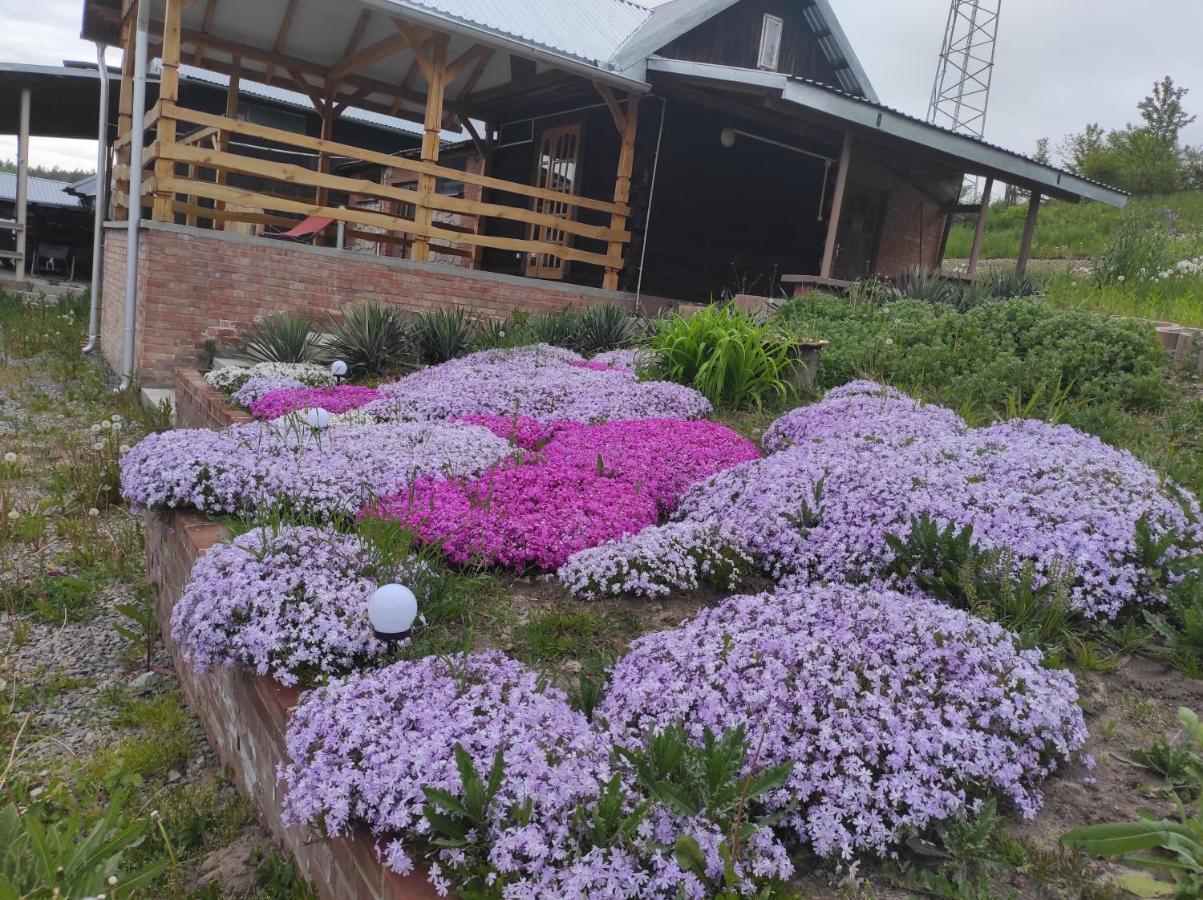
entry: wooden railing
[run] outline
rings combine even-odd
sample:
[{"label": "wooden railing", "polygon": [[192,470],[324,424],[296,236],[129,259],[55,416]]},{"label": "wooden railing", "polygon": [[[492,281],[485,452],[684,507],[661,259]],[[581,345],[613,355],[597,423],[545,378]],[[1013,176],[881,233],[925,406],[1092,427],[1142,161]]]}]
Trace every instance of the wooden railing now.
[{"label": "wooden railing", "polygon": [[[280,226],[294,224],[299,216],[319,215],[349,224],[348,238],[405,246],[416,240],[433,241],[432,252],[471,255],[459,248],[491,248],[531,255],[537,254],[599,267],[614,275],[623,262],[613,249],[630,243],[630,231],[613,227],[614,220],[624,221],[631,211],[626,204],[566,194],[410,158],[393,155],[181,107],[162,100],[149,110],[143,123],[149,128],[161,119],[195,127],[170,143],[148,142],[142,156],[144,195],[153,195],[174,214],[184,215],[190,223],[202,219]],[[276,147],[330,157],[344,157],[438,180],[459,182],[518,198],[521,205],[481,201],[378,183],[223,149],[234,135],[265,141]],[[471,217],[481,224],[489,218],[520,224],[536,234],[538,226],[607,245],[607,252],[593,252],[572,246],[570,237],[563,244],[482,233],[482,227],[464,228],[421,214],[422,209]],[[405,204],[416,211],[413,219],[364,209],[334,206],[326,199],[333,192]],[[584,209],[607,215],[611,224],[592,224],[575,220],[576,211]],[[251,176],[266,185],[255,189],[228,184],[230,175]],[[538,201],[569,211],[567,218],[538,210]],[[119,166],[114,174],[119,183],[128,183],[129,167]],[[288,186],[289,194],[276,193],[268,185]],[[213,201],[213,207],[199,205],[198,199]],[[116,145],[123,148],[129,141],[126,134]],[[119,206],[129,198],[117,197]]]}]

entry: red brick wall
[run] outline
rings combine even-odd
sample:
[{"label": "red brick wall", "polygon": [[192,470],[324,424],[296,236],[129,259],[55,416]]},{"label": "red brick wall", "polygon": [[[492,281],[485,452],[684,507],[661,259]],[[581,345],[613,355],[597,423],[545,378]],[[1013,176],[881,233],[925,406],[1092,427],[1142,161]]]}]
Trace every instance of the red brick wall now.
[{"label": "red brick wall", "polygon": [[197,429],[223,429],[231,425],[251,421],[250,413],[231,407],[224,395],[208,386],[200,372],[192,369],[178,368],[174,374],[175,400],[175,427]]},{"label": "red brick wall", "polygon": [[[515,309],[544,314],[606,301],[633,305],[629,295],[372,256],[356,256],[340,251],[171,225],[151,224],[142,230],[135,367],[144,386],[170,386],[175,367],[200,368],[205,340],[232,341],[240,331],[275,312],[307,312],[318,320],[349,305],[370,300],[389,302],[412,312],[459,305],[476,317],[504,317]],[[102,350],[110,365],[120,369],[124,312],[125,231],[108,228],[105,237],[105,287],[102,320]]]},{"label": "red brick wall", "polygon": [[283,788],[277,781],[276,768],[286,758],[284,736],[290,711],[297,701],[300,693],[241,668],[221,668],[198,673],[181,657],[170,636],[171,609],[187,584],[194,562],[210,548],[229,536],[224,528],[193,513],[151,511],[145,514],[145,537],[148,580],[156,594],[164,642],[172,654],[178,676],[190,706],[199,715],[215,752],[230,769],[236,785],[258,808],[263,825],[290,851],[323,900],[430,900],[438,895],[420,870],[404,879],[385,869],[376,858],[371,837],[363,833],[350,840],[336,839],[324,841],[304,828],[284,826],[280,816]]},{"label": "red brick wall", "polygon": [[952,182],[959,189],[960,178],[943,176],[921,180],[924,191],[870,157],[858,157],[854,149],[850,177],[854,183],[886,192],[886,213],[882,226],[873,274],[891,279],[905,270],[920,265],[926,268],[935,268],[939,265],[940,248],[945,226],[945,217],[936,199]]}]

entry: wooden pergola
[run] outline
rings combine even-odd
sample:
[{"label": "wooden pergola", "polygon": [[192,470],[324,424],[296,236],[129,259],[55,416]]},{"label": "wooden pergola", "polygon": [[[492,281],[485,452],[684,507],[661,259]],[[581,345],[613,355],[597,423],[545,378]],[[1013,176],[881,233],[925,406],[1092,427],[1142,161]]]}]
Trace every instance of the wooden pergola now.
[{"label": "wooden pergola", "polygon": [[[401,16],[399,7],[370,0],[332,0],[317,7],[299,0],[86,0],[84,37],[118,44],[124,49],[114,170],[113,219],[126,220],[135,204],[157,221],[211,222],[216,229],[235,221],[280,226],[295,224],[299,217],[321,216],[346,225],[349,234],[407,246],[411,260],[427,261],[433,253],[486,247],[602,268],[604,289],[616,291],[631,235],[627,227],[641,93],[647,86],[504,40]],[[532,185],[491,177],[486,166],[496,138],[496,115],[521,96],[545,97],[556,91],[589,91],[608,106],[621,146],[611,197],[585,197],[566,189],[553,172],[535,173]],[[304,93],[322,118],[321,136],[304,135],[238,119],[239,83],[243,79],[278,85]],[[334,122],[351,106],[422,123],[423,137],[418,158],[370,151],[332,140]],[[182,107],[179,102],[179,67],[182,61],[230,76],[225,113],[220,115]],[[161,59],[159,98],[148,110],[134,109],[138,3],[149,3],[148,53]],[[480,172],[440,165],[441,132],[448,127],[463,132],[484,162]],[[413,176],[414,185],[403,187],[335,174],[330,163],[334,157],[378,165]],[[238,146],[249,138],[317,160],[310,166],[249,155]],[[377,199],[381,210],[402,210],[406,215],[334,205],[332,193]],[[521,224],[527,237],[491,235],[485,225],[490,218]],[[442,181],[475,186],[474,198],[440,193]],[[141,165],[141,197],[129,197],[134,165]],[[135,126],[143,130],[141,159],[131,160]],[[577,248],[574,237],[603,243],[605,253]],[[256,189],[230,184],[233,174],[253,177]],[[474,225],[460,229],[437,213],[462,216]],[[578,210],[589,210],[594,222],[577,221]]]}]

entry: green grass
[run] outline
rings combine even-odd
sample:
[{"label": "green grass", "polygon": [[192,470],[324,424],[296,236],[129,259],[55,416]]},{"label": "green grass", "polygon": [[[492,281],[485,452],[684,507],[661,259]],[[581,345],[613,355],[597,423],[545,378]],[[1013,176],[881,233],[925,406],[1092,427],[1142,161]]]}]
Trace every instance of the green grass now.
[{"label": "green grass", "polygon": [[1131,285],[1125,284],[1097,285],[1089,273],[1066,273],[1050,279],[1046,294],[1048,301],[1063,309],[1088,311],[1110,315],[1169,322],[1188,327],[1203,327],[1203,278],[1185,278],[1159,282],[1148,281]]},{"label": "green grass", "polygon": [[[1072,204],[1050,200],[1042,208],[1033,247],[1034,257],[1042,259],[1069,259],[1098,256],[1105,252],[1113,229],[1123,215],[1123,211],[1098,203]],[[1026,203],[1008,207],[996,204],[988,217],[983,252],[986,259],[1011,259],[1017,256],[1027,210]],[[1198,245],[1203,229],[1203,191],[1191,191],[1171,195],[1155,196],[1132,201],[1130,205],[1173,210],[1176,218],[1175,227],[1179,234],[1194,236],[1183,243]],[[964,259],[970,255],[974,226],[971,218],[956,225],[951,232],[946,256],[950,259]]]}]

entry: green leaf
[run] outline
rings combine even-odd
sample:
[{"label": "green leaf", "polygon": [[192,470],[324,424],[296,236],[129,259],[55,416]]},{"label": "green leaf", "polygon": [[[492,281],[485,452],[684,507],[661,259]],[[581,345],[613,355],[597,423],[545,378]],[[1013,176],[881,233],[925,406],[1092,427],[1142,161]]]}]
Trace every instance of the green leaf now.
[{"label": "green leaf", "polygon": [[1139,897],[1146,898],[1171,896],[1175,893],[1174,886],[1168,883],[1159,881],[1147,875],[1134,873],[1116,877],[1115,882],[1125,890]]},{"label": "green leaf", "polygon": [[677,863],[683,869],[694,874],[702,880],[706,878],[706,869],[705,858],[700,846],[696,840],[686,835],[682,835],[677,838],[674,853]]},{"label": "green leaf", "polygon": [[1062,837],[1063,843],[1103,856],[1115,856],[1164,847],[1170,835],[1189,836],[1189,831],[1179,824],[1166,820],[1117,823],[1082,827],[1069,832]]}]

